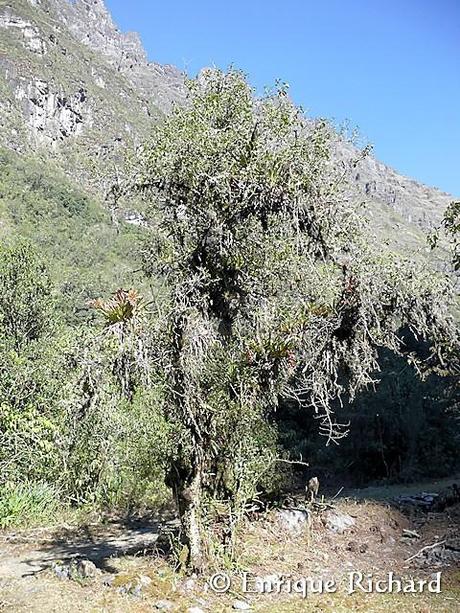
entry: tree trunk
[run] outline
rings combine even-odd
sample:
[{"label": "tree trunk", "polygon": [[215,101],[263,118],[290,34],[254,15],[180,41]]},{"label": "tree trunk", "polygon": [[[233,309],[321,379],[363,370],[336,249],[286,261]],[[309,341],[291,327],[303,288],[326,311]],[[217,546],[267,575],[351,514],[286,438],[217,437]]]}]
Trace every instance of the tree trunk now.
[{"label": "tree trunk", "polygon": [[189,432],[193,450],[190,458],[182,458],[173,476],[179,513],[183,531],[183,540],[188,549],[187,567],[193,572],[202,573],[205,566],[207,553],[203,536],[203,493],[206,462],[206,449],[209,442],[205,442],[203,432],[206,428],[206,419],[203,424],[203,416],[196,412],[194,406],[188,406],[189,399],[194,398],[200,386],[198,381],[189,381],[187,370],[188,361],[195,358],[187,354],[187,349],[184,349],[184,338],[188,325],[186,318],[178,308],[180,315],[174,320],[173,335],[173,387],[174,392],[173,403],[178,412],[181,422],[186,425]]},{"label": "tree trunk", "polygon": [[192,572],[201,573],[203,570],[205,559],[202,531],[202,479],[201,470],[198,470],[192,480],[187,492],[188,496],[182,517],[182,524],[184,529],[186,542],[189,548],[188,557],[188,566]]},{"label": "tree trunk", "polygon": [[193,460],[194,464],[191,471],[185,479],[180,477],[179,471],[176,471],[175,487],[179,514],[182,527],[182,538],[184,545],[188,547],[187,562],[188,571],[199,573],[203,572],[206,560],[206,549],[203,540],[203,532],[202,521],[203,511],[202,507],[203,491],[203,473],[201,462],[197,462],[196,454]]}]

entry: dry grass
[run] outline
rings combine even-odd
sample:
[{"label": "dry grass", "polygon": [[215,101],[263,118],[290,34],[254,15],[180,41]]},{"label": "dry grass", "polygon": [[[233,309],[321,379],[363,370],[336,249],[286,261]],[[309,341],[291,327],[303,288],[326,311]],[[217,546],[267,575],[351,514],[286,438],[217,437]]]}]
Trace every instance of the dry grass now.
[{"label": "dry grass", "polygon": [[[191,582],[163,559],[149,556],[130,556],[108,560],[112,573],[116,573],[112,586],[104,585],[101,577],[79,583],[69,580],[59,580],[49,570],[27,578],[0,582],[0,611],[48,613],[92,612],[131,613],[156,611],[155,602],[166,599],[174,604],[175,613],[185,613],[192,605],[213,613],[231,611],[234,598],[249,600],[255,612],[345,612],[349,611],[419,613],[460,611],[460,571],[453,568],[443,569],[441,594],[367,594],[360,592],[349,595],[342,579],[352,570],[361,570],[382,578],[389,570],[400,576],[429,576],[436,569],[418,568],[405,560],[436,534],[441,534],[456,521],[455,514],[427,518],[423,526],[410,524],[405,516],[384,504],[344,500],[337,504],[338,508],[356,518],[356,526],[342,536],[328,532],[319,517],[314,517],[311,532],[305,529],[293,535],[280,528],[276,512],[268,513],[262,520],[249,522],[243,527],[239,543],[239,568],[232,574],[232,589],[226,595],[217,595],[207,588],[205,579]],[[338,584],[337,593],[310,596],[304,599],[300,594],[242,594],[240,574],[246,570],[254,577],[281,573],[294,577],[334,577]],[[141,597],[121,593],[118,589],[135,580],[140,574],[151,578],[151,584],[143,590]],[[416,527],[423,537],[416,541],[401,539],[403,528]]]}]

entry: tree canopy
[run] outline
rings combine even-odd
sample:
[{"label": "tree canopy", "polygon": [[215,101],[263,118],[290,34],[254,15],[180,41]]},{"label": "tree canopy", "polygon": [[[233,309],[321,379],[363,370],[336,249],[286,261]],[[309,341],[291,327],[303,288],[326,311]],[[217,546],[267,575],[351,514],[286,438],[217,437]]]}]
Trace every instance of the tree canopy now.
[{"label": "tree canopy", "polygon": [[204,533],[210,498],[230,501],[230,517],[237,517],[236,503],[253,494],[259,476],[256,458],[265,466],[275,449],[266,442],[273,436],[269,419],[282,398],[294,398],[301,407],[313,410],[328,441],[337,441],[346,434],[346,426],[334,417],[333,407],[344,395],[352,399],[357,391],[373,383],[378,366],[377,353],[379,346],[404,354],[403,327],[432,344],[431,361],[441,360],[445,345],[457,336],[449,311],[453,293],[448,280],[372,245],[372,235],[330,151],[336,135],[328,122],[308,119],[290,100],[282,84],[258,99],[242,74],[234,70],[224,73],[212,68],[188,84],[188,101],[155,127],[136,159],[128,187],[149,201],[149,235],[143,254],[145,272],[165,279],[165,297],[156,340],[164,382],[168,418],[180,425],[182,434],[169,476],[177,496],[192,567],[201,568],[210,545]]}]

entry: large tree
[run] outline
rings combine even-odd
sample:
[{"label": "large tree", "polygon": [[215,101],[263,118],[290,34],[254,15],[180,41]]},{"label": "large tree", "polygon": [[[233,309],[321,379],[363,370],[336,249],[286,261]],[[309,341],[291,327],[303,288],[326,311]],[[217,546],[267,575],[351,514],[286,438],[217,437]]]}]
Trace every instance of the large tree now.
[{"label": "large tree", "polygon": [[332,442],[343,436],[347,428],[336,421],[331,407],[345,394],[352,398],[358,390],[373,382],[379,346],[401,353],[404,344],[399,332],[404,325],[436,346],[455,333],[447,311],[451,298],[448,282],[372,245],[373,238],[346,188],[343,171],[331,156],[331,143],[337,138],[327,122],[308,120],[290,100],[283,85],[257,99],[241,72],[208,70],[188,84],[188,101],[155,127],[137,158],[130,187],[143,194],[150,204],[149,239],[144,253],[145,271],[165,279],[158,350],[164,372],[165,411],[181,432],[169,475],[177,498],[191,567],[200,571],[211,549],[210,538],[204,527],[213,501],[231,500],[229,518],[219,537],[225,545],[235,521],[237,503],[249,496],[263,466],[271,460],[263,455],[269,444],[268,420],[282,397],[293,397],[317,414],[321,432]]}]

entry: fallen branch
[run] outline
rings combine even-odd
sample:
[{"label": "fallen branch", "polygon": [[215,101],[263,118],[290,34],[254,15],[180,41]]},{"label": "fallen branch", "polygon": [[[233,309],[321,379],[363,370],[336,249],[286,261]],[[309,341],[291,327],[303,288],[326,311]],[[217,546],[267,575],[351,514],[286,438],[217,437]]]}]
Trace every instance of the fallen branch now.
[{"label": "fallen branch", "polygon": [[282,458],[274,458],[273,461],[273,463],[277,462],[290,464],[301,465],[309,467],[309,464],[301,460],[290,460]]},{"label": "fallen branch", "polygon": [[433,544],[425,546],[422,548],[416,553],[405,560],[406,563],[412,560],[417,557],[423,552],[427,550],[432,549],[438,546],[445,544],[446,540],[443,541],[439,541]]},{"label": "fallen branch", "polygon": [[343,490],[344,488],[344,486],[342,486],[331,500],[333,500],[337,498]]}]

